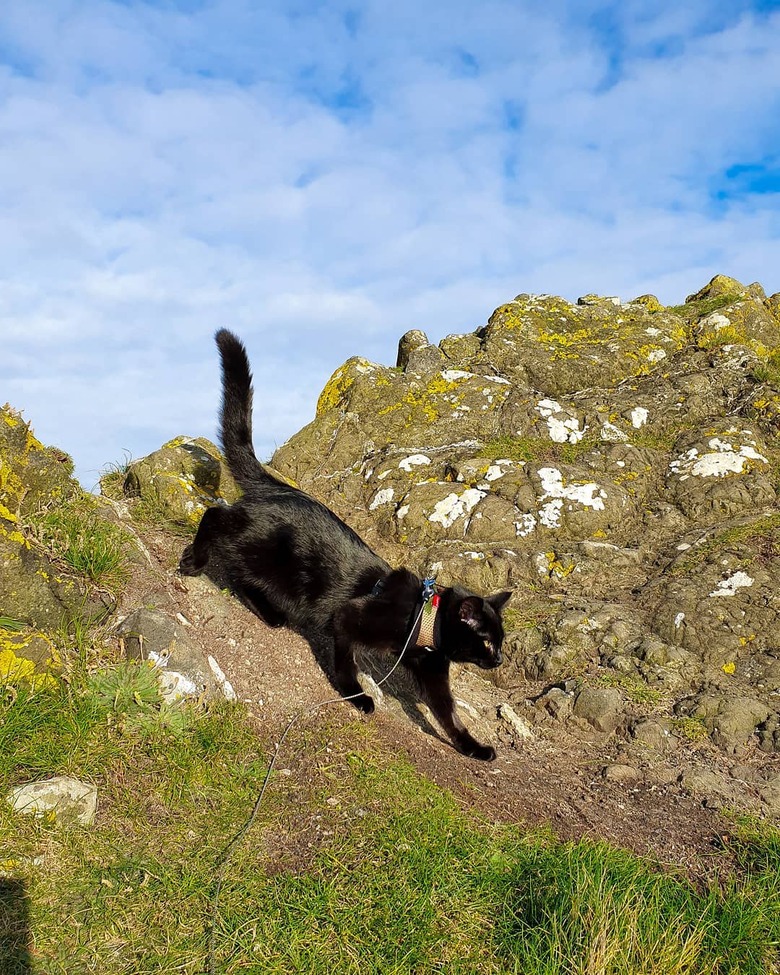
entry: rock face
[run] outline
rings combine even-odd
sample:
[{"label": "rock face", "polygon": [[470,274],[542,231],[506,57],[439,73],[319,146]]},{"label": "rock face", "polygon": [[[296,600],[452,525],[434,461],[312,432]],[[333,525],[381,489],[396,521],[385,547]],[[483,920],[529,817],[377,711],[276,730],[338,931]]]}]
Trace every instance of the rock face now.
[{"label": "rock face", "polygon": [[[659,708],[683,722],[695,721],[727,751],[737,752],[751,742],[776,751],[780,684],[780,511],[777,506],[780,410],[780,294],[767,299],[761,287],[718,276],[679,307],[664,307],[650,294],[627,303],[590,294],[574,305],[558,297],[522,294],[498,308],[474,334],[448,336],[434,347],[418,329],[402,337],[395,369],[353,357],[335,372],[320,396],[315,419],[274,454],[272,466],[335,509],[389,558],[420,569],[434,564],[442,581],[458,580],[479,590],[511,586],[519,593],[507,613],[509,662],[494,675],[505,687],[530,679],[554,682],[585,673],[608,674],[614,691],[576,698],[573,711],[597,729],[612,730],[623,717],[617,700],[627,698],[634,717]],[[597,700],[607,708],[603,720],[589,712]]]},{"label": "rock face", "polygon": [[209,506],[220,502],[231,503],[237,499],[240,493],[224,464],[217,448],[205,438],[194,439],[182,436],[168,442],[152,454],[131,464],[124,477],[123,490],[125,496],[140,498],[158,509],[165,518],[179,524],[196,527],[202,515]]},{"label": "rock face", "polygon": [[14,683],[23,678],[35,684],[46,683],[59,668],[59,655],[50,635],[69,621],[95,617],[105,608],[102,601],[80,578],[68,573],[37,544],[29,523],[36,512],[62,506],[83,492],[72,476],[72,463],[68,455],[57,449],[45,447],[35,437],[30,427],[14,409],[7,405],[0,409],[0,681]]},{"label": "rock face", "polygon": [[184,699],[205,696],[235,699],[235,693],[213,657],[203,655],[199,649],[187,636],[186,627],[190,625],[183,617],[177,622],[161,610],[144,608],[133,611],[120,625],[117,631],[124,643],[126,655],[130,659],[149,660],[157,668],[162,697],[169,704]]}]

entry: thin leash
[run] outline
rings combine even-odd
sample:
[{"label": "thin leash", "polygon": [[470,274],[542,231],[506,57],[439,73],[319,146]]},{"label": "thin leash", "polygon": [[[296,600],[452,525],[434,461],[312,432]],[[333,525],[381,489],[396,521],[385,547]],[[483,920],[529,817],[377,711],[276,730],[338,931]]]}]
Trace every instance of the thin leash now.
[{"label": "thin leash", "polygon": [[[208,975],[216,975],[215,952],[216,924],[221,891],[228,862],[233,851],[254,824],[265,794],[280,751],[289,733],[298,721],[305,716],[316,713],[321,708],[361,696],[361,691],[350,695],[336,697],[299,709],[287,724],[276,745],[255,802],[249,815],[244,823],[223,849],[217,861],[216,874],[216,887],[211,906],[207,954],[208,960]],[[401,663],[410,643],[417,632],[423,613],[435,590],[435,578],[427,577],[423,582],[422,605],[412,626],[403,649],[392,667],[376,684],[378,688],[389,679]]]}]

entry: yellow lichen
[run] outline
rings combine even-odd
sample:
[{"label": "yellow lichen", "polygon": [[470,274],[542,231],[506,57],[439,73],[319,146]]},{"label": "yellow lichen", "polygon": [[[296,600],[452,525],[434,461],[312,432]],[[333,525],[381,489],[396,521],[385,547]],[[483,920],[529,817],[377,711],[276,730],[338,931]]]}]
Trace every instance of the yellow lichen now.
[{"label": "yellow lichen", "polygon": [[354,377],[348,374],[346,367],[342,365],[332,376],[326,384],[317,402],[316,413],[317,417],[340,405],[348,391],[354,383]]},{"label": "yellow lichen", "polygon": [[45,640],[49,646],[50,654],[49,658],[46,662],[46,667],[58,667],[61,663],[55,647],[45,635],[39,632],[35,632],[22,639],[15,635],[13,642],[0,630],[0,685],[16,685],[20,683],[26,683],[37,689],[56,685],[56,680],[52,674],[38,669],[33,661],[19,655],[14,651],[19,651],[28,645],[33,637]]}]

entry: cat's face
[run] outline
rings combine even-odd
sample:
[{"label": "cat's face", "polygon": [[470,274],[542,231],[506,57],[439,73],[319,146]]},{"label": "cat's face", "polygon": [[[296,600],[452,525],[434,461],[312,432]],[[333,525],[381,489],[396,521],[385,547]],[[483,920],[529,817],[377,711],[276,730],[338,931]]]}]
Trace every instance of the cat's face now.
[{"label": "cat's face", "polygon": [[485,598],[470,594],[459,600],[455,607],[455,625],[448,629],[445,653],[452,661],[472,663],[484,669],[493,669],[502,663],[502,646],[504,638],[504,632],[500,611],[511,596],[511,592],[504,592]]}]

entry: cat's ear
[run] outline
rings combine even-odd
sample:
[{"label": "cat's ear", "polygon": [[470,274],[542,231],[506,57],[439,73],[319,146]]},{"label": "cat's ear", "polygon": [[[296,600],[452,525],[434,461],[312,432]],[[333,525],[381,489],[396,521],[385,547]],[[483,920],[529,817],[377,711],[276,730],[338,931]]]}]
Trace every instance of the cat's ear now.
[{"label": "cat's ear", "polygon": [[499,593],[487,597],[486,602],[488,602],[497,613],[500,613],[504,606],[512,596],[512,591],[506,591]]},{"label": "cat's ear", "polygon": [[483,600],[478,596],[470,596],[463,599],[459,608],[459,614],[461,621],[473,628],[477,627],[483,615]]}]

